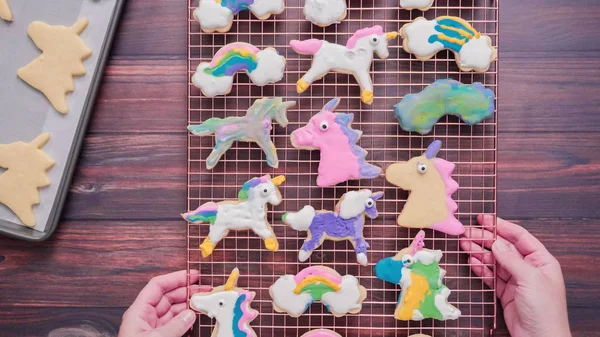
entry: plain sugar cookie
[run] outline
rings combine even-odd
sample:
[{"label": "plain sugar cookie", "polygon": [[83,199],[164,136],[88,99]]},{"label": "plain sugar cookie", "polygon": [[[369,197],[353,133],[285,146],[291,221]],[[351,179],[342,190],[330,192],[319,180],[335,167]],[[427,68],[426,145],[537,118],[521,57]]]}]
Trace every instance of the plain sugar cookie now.
[{"label": "plain sugar cookie", "polygon": [[320,27],[326,27],[335,23],[339,23],[345,19],[347,14],[347,9],[346,0],[305,0],[304,10],[304,14],[307,20]]},{"label": "plain sugar cookie", "polygon": [[8,4],[7,0],[0,0],[0,18],[6,21],[13,21],[14,17],[12,12]]},{"label": "plain sugar cookie", "polygon": [[426,11],[430,9],[432,6],[434,2],[434,0],[400,0],[400,6],[404,9],[409,10],[418,9],[422,11]]}]

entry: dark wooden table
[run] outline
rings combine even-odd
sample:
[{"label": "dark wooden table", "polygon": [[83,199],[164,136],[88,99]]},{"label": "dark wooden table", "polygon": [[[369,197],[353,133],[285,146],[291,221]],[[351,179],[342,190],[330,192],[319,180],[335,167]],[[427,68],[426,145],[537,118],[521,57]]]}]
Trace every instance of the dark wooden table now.
[{"label": "dark wooden table", "polygon": [[[177,214],[186,203],[186,137],[187,61],[186,6],[179,0],[129,0],[125,9],[60,225],[54,236],[46,242],[36,244],[0,237],[0,336],[112,336],[117,334],[122,314],[146,282],[153,276],[185,268],[186,227]],[[498,208],[500,215],[521,224],[542,240],[562,264],[568,291],[570,321],[575,336],[599,336],[600,280],[600,145],[600,2],[593,0],[504,0],[501,5],[499,189]],[[500,316],[498,335],[508,335]]]}]

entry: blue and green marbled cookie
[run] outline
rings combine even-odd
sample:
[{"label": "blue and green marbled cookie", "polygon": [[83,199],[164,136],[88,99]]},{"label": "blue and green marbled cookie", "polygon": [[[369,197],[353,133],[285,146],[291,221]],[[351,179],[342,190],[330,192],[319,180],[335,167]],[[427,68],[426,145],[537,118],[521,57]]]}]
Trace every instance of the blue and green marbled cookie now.
[{"label": "blue and green marbled cookie", "polygon": [[454,115],[459,117],[467,124],[474,125],[491,116],[495,109],[494,104],[495,96],[493,91],[484,87],[482,83],[477,82],[469,85],[450,79],[442,79],[435,82],[417,94],[407,94],[395,107],[395,114],[398,119],[402,129],[409,132],[415,131],[421,134],[428,134],[439,119],[445,115]]}]

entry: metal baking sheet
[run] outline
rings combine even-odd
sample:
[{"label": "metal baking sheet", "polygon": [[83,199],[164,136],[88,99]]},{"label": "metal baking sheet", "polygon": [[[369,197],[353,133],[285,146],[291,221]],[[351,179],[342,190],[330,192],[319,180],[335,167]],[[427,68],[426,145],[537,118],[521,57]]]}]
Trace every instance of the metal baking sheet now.
[{"label": "metal baking sheet", "polygon": [[[51,139],[43,149],[56,163],[47,173],[52,185],[40,189],[40,204],[33,207],[37,225],[33,228],[25,227],[14,213],[4,205],[0,203],[0,232],[23,239],[40,241],[50,236],[57,224],[79,150],[93,105],[96,90],[100,82],[103,68],[122,5],[125,1],[119,0],[8,0],[14,16],[14,22],[0,22],[0,145],[19,141],[29,142],[41,133],[50,132]],[[93,52],[92,56],[83,62],[87,71],[86,75],[74,78],[75,91],[67,95],[69,112],[64,115],[56,112],[44,95],[17,77],[17,69],[27,64],[40,55],[40,51],[27,34],[27,26],[34,21],[42,21],[52,25],[72,26],[79,18],[89,18],[89,25],[80,36]]]}]

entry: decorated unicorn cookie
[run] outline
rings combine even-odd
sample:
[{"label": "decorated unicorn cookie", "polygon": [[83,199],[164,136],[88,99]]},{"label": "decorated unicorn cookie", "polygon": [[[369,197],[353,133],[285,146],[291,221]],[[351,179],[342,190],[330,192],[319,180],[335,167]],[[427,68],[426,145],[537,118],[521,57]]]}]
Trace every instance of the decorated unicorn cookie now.
[{"label": "decorated unicorn cookie", "polygon": [[212,169],[218,162],[222,156],[232,145],[234,141],[238,141],[255,142],[264,152],[269,166],[277,168],[279,162],[275,147],[270,138],[271,122],[274,119],[281,127],[286,127],[288,123],[287,114],[287,109],[295,105],[295,102],[283,102],[281,98],[263,98],[255,101],[245,117],[211,118],[198,125],[192,125],[188,126],[188,130],[194,134],[199,136],[215,134],[216,142],[213,150],[206,161],[207,169]]},{"label": "decorated unicorn cookie", "polygon": [[312,330],[302,335],[301,337],[340,337],[342,336],[333,331],[325,329],[315,329],[317,330]]},{"label": "decorated unicorn cookie", "polygon": [[258,312],[249,306],[257,293],[248,291],[236,287],[237,280],[239,276],[239,271],[236,267],[232,272],[228,280],[225,285],[213,288],[213,290],[207,293],[197,293],[191,296],[190,301],[190,308],[217,320],[211,336],[212,337],[256,337],[256,334],[249,324],[257,317]]},{"label": "decorated unicorn cookie", "polygon": [[469,85],[450,79],[442,79],[435,82],[419,93],[406,95],[399,104],[395,105],[395,114],[399,121],[402,129],[409,132],[415,131],[421,134],[428,134],[439,119],[445,115],[456,115],[469,125],[475,125],[493,114],[495,96],[493,91],[484,87],[484,85],[478,82]]},{"label": "decorated unicorn cookie", "polygon": [[418,9],[422,11],[426,11],[430,9],[432,6],[434,2],[434,0],[400,0],[400,6],[404,9],[409,10]]},{"label": "decorated unicorn cookie", "polygon": [[304,11],[305,17],[314,24],[321,27],[326,27],[332,24],[340,22],[344,20],[347,14],[347,9],[346,0],[305,0]]},{"label": "decorated unicorn cookie", "polygon": [[336,98],[328,102],[321,111],[310,119],[307,125],[292,132],[291,139],[292,144],[296,149],[321,150],[317,181],[318,187],[329,187],[348,180],[376,178],[381,172],[381,168],[367,163],[365,159],[367,152],[356,144],[363,133],[350,127],[354,116],[352,113],[333,113],[340,100]]},{"label": "decorated unicorn cookie", "polygon": [[334,212],[323,210],[317,212],[312,206],[308,205],[298,212],[284,214],[283,221],[294,229],[301,231],[308,231],[308,236],[299,253],[299,261],[303,262],[307,260],[315,249],[319,247],[326,239],[335,241],[350,240],[356,250],[358,264],[368,265],[366,252],[369,247],[363,236],[363,231],[365,220],[365,215],[372,219],[377,218],[377,211],[375,201],[383,197],[383,192],[374,193],[369,190],[361,190],[359,191],[351,191],[344,194],[336,206]]},{"label": "decorated unicorn cookie", "polygon": [[230,30],[233,22],[233,16],[242,11],[249,10],[260,20],[266,20],[272,15],[281,14],[284,10],[284,0],[199,0],[199,6],[193,12],[194,16],[199,23],[203,31],[209,33],[216,32],[224,33]]},{"label": "decorated unicorn cookie", "polygon": [[276,50],[272,48],[267,48],[262,51],[251,44],[240,42],[235,42],[227,45],[221,48],[215,55],[210,63],[204,62],[199,64],[195,73],[192,78],[193,84],[200,89],[205,96],[212,97],[219,95],[227,95],[231,90],[233,83],[233,77],[238,71],[243,71],[247,72],[250,79],[256,86],[264,86],[268,84],[278,82],[283,78],[286,61],[284,57],[278,54]]},{"label": "decorated unicorn cookie", "polygon": [[377,53],[380,58],[384,59],[389,56],[388,41],[397,37],[399,33],[395,32],[384,33],[382,26],[376,26],[359,30],[350,38],[345,46],[330,43],[322,40],[312,39],[302,41],[293,40],[289,43],[293,50],[300,54],[309,55],[314,55],[312,65],[308,72],[297,82],[297,92],[302,93],[307,90],[311,83],[323,77],[330,71],[354,75],[361,89],[361,100],[367,104],[371,104],[373,100],[373,86],[369,72],[373,58],[373,52]]},{"label": "decorated unicorn cookie", "polygon": [[238,194],[238,200],[228,200],[217,203],[211,202],[200,205],[196,210],[181,215],[185,220],[195,223],[210,223],[209,235],[200,246],[202,256],[207,257],[211,255],[217,243],[226,236],[230,230],[251,230],[264,240],[265,246],[269,251],[278,251],[278,242],[266,218],[267,204],[277,205],[283,200],[278,188],[285,180],[285,176],[278,176],[272,179],[268,174],[259,178],[254,178],[246,182]]},{"label": "decorated unicorn cookie", "polygon": [[396,319],[405,321],[412,320],[419,321],[429,317],[439,320],[458,319],[462,312],[448,303],[448,298],[451,292],[442,282],[446,272],[438,264],[442,257],[442,250],[423,249],[425,232],[421,230],[415,238],[411,246],[402,250],[393,257],[383,259],[377,263],[375,270],[377,277],[384,281],[399,285],[402,289],[396,310],[394,315]]},{"label": "decorated unicorn cookie", "polygon": [[489,37],[478,32],[467,22],[461,18],[449,16],[443,16],[432,20],[428,20],[422,17],[417,18],[411,23],[404,25],[400,32],[403,38],[403,47],[406,52],[414,54],[419,60],[424,61],[431,59],[435,54],[444,49],[448,49],[454,52],[456,61],[459,67],[463,71],[485,72],[489,69],[491,62],[497,59],[497,50],[492,46],[492,42]]},{"label": "decorated unicorn cookie", "polygon": [[314,266],[306,268],[296,275],[285,275],[279,278],[270,288],[270,294],[273,300],[274,309],[278,312],[284,312],[293,317],[298,317],[304,313],[313,302],[322,302],[334,316],[339,317],[343,316],[349,313],[358,313],[362,308],[362,303],[366,297],[366,289],[358,283],[357,278],[351,275],[342,276],[332,269],[324,266]]},{"label": "decorated unicorn cookie", "polygon": [[437,140],[430,144],[423,156],[413,158],[406,162],[395,163],[389,166],[386,171],[386,178],[388,182],[410,192],[409,196],[397,221],[400,226],[411,228],[431,228],[452,235],[461,235],[464,231],[464,226],[453,216],[457,209],[457,205],[452,199],[452,194],[458,190],[458,183],[451,178],[455,165],[436,156],[442,145],[441,141]]}]

